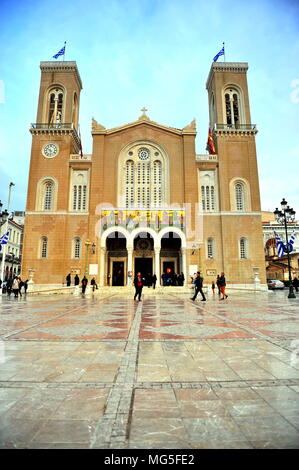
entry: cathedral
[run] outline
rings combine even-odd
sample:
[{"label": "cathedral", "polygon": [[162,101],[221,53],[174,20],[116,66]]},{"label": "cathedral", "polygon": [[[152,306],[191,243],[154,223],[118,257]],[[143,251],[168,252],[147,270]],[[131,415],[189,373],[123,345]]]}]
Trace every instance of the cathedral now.
[{"label": "cathedral", "polygon": [[32,142],[23,249],[22,277],[33,279],[35,285],[62,286],[67,274],[96,278],[99,286],[131,286],[133,276],[140,271],[144,276],[156,274],[159,287],[163,275],[183,274],[186,285],[196,271],[200,270],[206,284],[211,284],[221,272],[225,273],[228,287],[262,288],[266,283],[258,172],[255,141],[256,127],[251,121],[247,79],[248,63],[212,62],[206,84],[208,94],[210,138],[213,151],[198,155],[195,148],[196,126],[195,120],[180,129],[152,121],[144,107],[136,121],[108,129],[92,118],[91,131],[93,139],[92,154],[83,154],[78,126],[82,83],[76,62],[70,61],[40,62],[41,76],[36,122],[31,125]]}]

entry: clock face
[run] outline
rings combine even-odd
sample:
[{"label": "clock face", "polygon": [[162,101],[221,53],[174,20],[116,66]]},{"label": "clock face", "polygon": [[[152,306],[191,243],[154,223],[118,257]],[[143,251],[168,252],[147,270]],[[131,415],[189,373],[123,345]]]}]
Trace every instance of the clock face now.
[{"label": "clock face", "polygon": [[51,158],[55,157],[58,153],[58,149],[59,150],[57,145],[53,143],[47,143],[43,148],[43,155],[46,157]]}]

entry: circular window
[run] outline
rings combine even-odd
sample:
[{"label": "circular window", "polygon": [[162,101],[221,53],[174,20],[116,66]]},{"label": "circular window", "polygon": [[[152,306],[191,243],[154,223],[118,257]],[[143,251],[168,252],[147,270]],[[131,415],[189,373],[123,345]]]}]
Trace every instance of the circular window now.
[{"label": "circular window", "polygon": [[145,160],[149,158],[149,150],[146,148],[140,148],[138,152],[138,156],[140,160]]},{"label": "circular window", "polygon": [[131,156],[134,154],[132,153],[134,152],[130,151],[127,153]]}]

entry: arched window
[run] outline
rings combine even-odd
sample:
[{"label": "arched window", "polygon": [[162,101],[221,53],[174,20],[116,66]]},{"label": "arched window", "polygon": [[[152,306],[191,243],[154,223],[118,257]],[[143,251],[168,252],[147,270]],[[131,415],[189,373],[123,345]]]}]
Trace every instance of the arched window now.
[{"label": "arched window", "polygon": [[201,191],[202,207],[203,211],[214,211],[215,209],[215,189],[213,185],[207,184],[201,186]]},{"label": "arched window", "polygon": [[47,258],[48,252],[48,241],[47,237],[43,237],[41,238],[40,257],[43,258]]},{"label": "arched window", "polygon": [[209,259],[213,259],[215,256],[215,246],[214,239],[212,238],[208,238],[207,241],[207,256]]},{"label": "arched window", "polygon": [[134,206],[134,161],[129,159],[126,163],[126,208],[130,208]]},{"label": "arched window", "polygon": [[82,258],[81,257],[81,239],[78,237],[76,237],[73,241],[73,258],[78,259]]},{"label": "arched window", "polygon": [[52,210],[53,208],[53,199],[54,187],[54,183],[49,181],[44,184],[44,189],[43,206],[43,210]]},{"label": "arched window", "polygon": [[226,124],[231,126],[236,127],[241,123],[241,104],[240,93],[234,88],[229,88],[225,90],[224,100],[225,98],[225,112]]},{"label": "arched window", "polygon": [[137,145],[128,152],[129,158],[124,163],[124,170],[121,176],[123,179],[122,183],[124,198],[124,203],[127,208],[132,208],[149,209],[152,207],[162,207],[164,198],[163,183],[163,163],[160,152],[150,145],[146,146],[141,145]]},{"label": "arched window", "polygon": [[74,186],[73,184],[73,210],[76,211],[85,211],[87,207],[87,185],[79,185],[75,184]]},{"label": "arched window", "polygon": [[246,238],[242,237],[240,240],[239,244],[240,252],[240,258],[243,259],[247,259],[248,257],[248,242]]},{"label": "arched window", "polygon": [[78,104],[77,95],[78,94],[74,93],[73,100],[72,117],[72,123],[74,123],[76,127],[77,126],[78,108]]},{"label": "arched window", "polygon": [[49,93],[49,102],[48,119],[48,123],[53,124],[62,122],[63,113],[64,95],[62,88],[58,87],[54,87],[56,88],[51,89]]},{"label": "arched window", "polygon": [[244,185],[240,182],[239,182],[235,184],[235,194],[236,210],[239,211],[244,211],[245,209],[245,192]]},{"label": "arched window", "polygon": [[162,203],[162,165],[161,161],[154,161],[153,176],[153,207],[160,207]]}]

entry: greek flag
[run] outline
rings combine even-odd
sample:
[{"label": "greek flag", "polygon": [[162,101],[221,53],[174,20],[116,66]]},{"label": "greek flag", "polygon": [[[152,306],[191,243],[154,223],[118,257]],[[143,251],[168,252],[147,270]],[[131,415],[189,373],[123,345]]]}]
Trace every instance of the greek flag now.
[{"label": "greek flag", "polygon": [[291,245],[292,249],[294,249],[294,245],[295,237],[296,237],[295,230],[293,230],[293,232],[289,240],[289,244]]},{"label": "greek flag", "polygon": [[278,257],[281,258],[283,256],[284,252],[284,248],[285,248],[284,244],[278,234],[274,231],[274,233],[276,240],[276,246],[278,253]]},{"label": "greek flag", "polygon": [[64,47],[59,50],[60,51],[56,53],[56,54],[52,57],[56,59],[60,56],[65,54],[65,44]]},{"label": "greek flag", "polygon": [[8,243],[9,234],[9,230],[7,233],[0,238],[0,245],[3,245]]},{"label": "greek flag", "polygon": [[217,54],[213,59],[214,62],[216,62],[218,58],[222,55],[224,55],[224,45],[223,47]]}]

